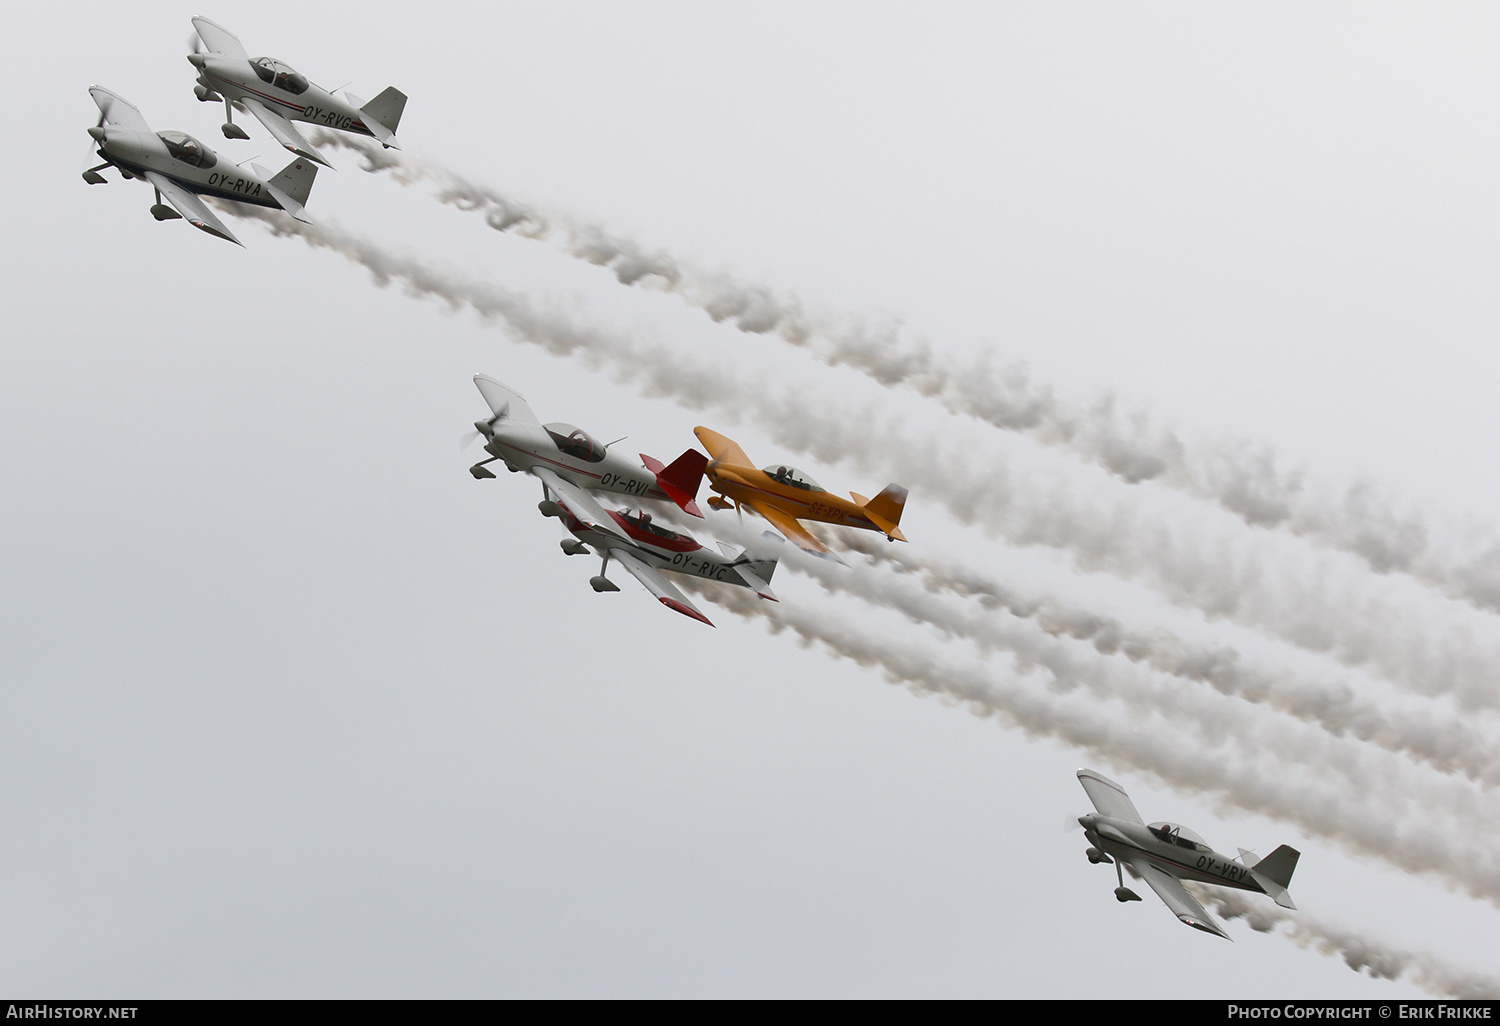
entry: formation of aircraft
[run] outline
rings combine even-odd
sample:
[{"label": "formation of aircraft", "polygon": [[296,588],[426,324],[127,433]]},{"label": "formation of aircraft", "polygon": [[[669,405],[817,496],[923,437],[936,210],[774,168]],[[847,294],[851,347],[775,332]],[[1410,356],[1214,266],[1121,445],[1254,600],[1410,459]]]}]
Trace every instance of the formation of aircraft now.
[{"label": "formation of aircraft", "polygon": [[89,90],[100,111],[99,122],[88,131],[98,145],[97,154],[104,162],[83,172],[84,181],[92,185],[107,181],[99,172],[113,165],[125,179],[138,178],[154,186],[157,199],[150,211],[158,221],[182,217],[201,230],[234,243],[240,242],[199,197],[207,195],[283,210],[299,220],[308,221],[304,208],[316,174],[316,166],[304,159],[295,159],[275,177],[256,165],[251,172],[222,158],[194,137],[175,131],[153,132],[140,111],[116,93],[96,85]]},{"label": "formation of aircraft", "polygon": [[[625,568],[665,607],[712,626],[711,622],[666,576],[669,572],[748,588],[764,599],[776,601],[769,585],[779,559],[723,545],[714,553],[688,534],[657,525],[645,509],[606,510],[593,496],[602,493],[669,502],[700,518],[696,495],[705,476],[715,494],[707,500],[713,509],[752,510],[800,548],[820,557],[837,558],[801,521],[813,521],[882,532],[891,541],[906,541],[899,526],[908,491],[891,483],[872,500],[851,491],[852,502],[829,492],[795,467],[774,464],[758,470],[736,442],[701,425],[694,430],[709,456],[690,448],[668,466],[642,453],[638,466],[572,424],[540,422],[521,395],[495,379],[479,373],[473,378],[492,415],[474,424],[490,457],[469,468],[476,479],[495,478],[488,465],[500,460],[512,472],[527,472],[542,482],[541,513],[560,518],[572,536],[560,544],[568,556],[596,552],[603,564],[590,583],[596,592],[620,590],[606,575],[612,560]],[[291,123],[301,121],[375,138],[387,147],[399,148],[395,136],[407,96],[389,87],[367,103],[346,92],[340,99],[276,59],[251,57],[235,35],[207,18],[195,17],[192,22],[201,45],[188,59],[199,72],[195,93],[202,102],[225,102],[227,139],[249,138],[233,121],[234,109],[251,112],[296,159],[275,176],[255,165],[252,172],[227,162],[190,134],[174,131],[153,132],[137,107],[100,85],[89,89],[101,115],[90,131],[102,163],[82,173],[90,186],[107,181],[99,172],[109,167],[153,185],[157,198],[150,211],[158,220],[185,219],[201,230],[239,245],[239,241],[201,200],[204,195],[278,209],[306,222],[305,204],[323,156]],[[1182,884],[1187,880],[1263,893],[1285,908],[1295,908],[1287,889],[1301,853],[1284,844],[1261,860],[1242,848],[1233,860],[1216,852],[1188,828],[1166,822],[1146,824],[1121,786],[1089,769],[1076,773],[1097,812],[1081,817],[1090,862],[1116,865],[1119,902],[1142,900],[1124,881],[1124,869],[1148,884],[1183,924],[1229,939],[1224,930]]]},{"label": "formation of aircraft", "polygon": [[342,98],[319,87],[287,65],[270,57],[252,58],[236,35],[207,18],[195,17],[191,20],[203,48],[187,56],[199,73],[195,93],[204,102],[224,101],[226,120],[221,129],[226,138],[248,139],[246,132],[232,121],[234,108],[251,113],[282,146],[300,156],[328,166],[328,162],[291,122],[300,121],[374,138],[389,148],[400,148],[395,136],[408,97],[391,86],[366,103],[346,91]]},{"label": "formation of aircraft", "polygon": [[825,490],[806,474],[786,464],[757,469],[736,442],[701,425],[693,430],[710,457],[705,470],[711,489],[720,494],[707,500],[714,509],[747,508],[764,518],[797,546],[816,555],[830,557],[830,550],[799,523],[808,520],[878,531],[891,540],[907,540],[898,527],[908,493],[907,488],[891,483],[872,500],[851,491],[852,502]]},{"label": "formation of aircraft", "polygon": [[1182,884],[1184,879],[1268,894],[1278,905],[1295,910],[1287,889],[1301,853],[1284,844],[1263,859],[1252,861],[1253,853],[1241,848],[1238,860],[1216,853],[1190,829],[1168,822],[1146,824],[1121,786],[1091,770],[1081,768],[1076,774],[1097,811],[1078,820],[1090,845],[1086,853],[1091,863],[1114,863],[1119,883],[1114,896],[1123,903],[1142,899],[1124,884],[1122,867],[1128,867],[1135,878],[1144,879],[1180,921],[1196,929],[1232,939]]},{"label": "formation of aircraft", "polygon": [[248,139],[243,129],[233,123],[233,110],[250,111],[282,145],[298,157],[276,176],[253,164],[251,172],[220,157],[199,140],[180,131],[153,132],[138,109],[116,93],[96,85],[89,90],[101,112],[98,123],[89,129],[103,163],[82,172],[90,186],[107,181],[99,172],[112,165],[126,178],[141,178],[157,190],[151,211],[157,220],[184,219],[211,235],[241,244],[199,197],[210,196],[281,209],[306,223],[305,207],[318,164],[329,163],[292,124],[292,119],[375,138],[387,147],[400,148],[394,136],[408,98],[398,90],[389,87],[367,103],[345,91],[343,99],[322,89],[285,64],[268,57],[251,59],[236,35],[207,18],[194,17],[195,51],[188,59],[200,71],[194,93],[204,102],[224,101],[227,114],[222,134],[231,139]]},{"label": "formation of aircraft", "polygon": [[585,555],[591,547],[604,560],[599,573],[589,581],[596,593],[620,590],[606,576],[611,558],[620,564],[665,606],[713,627],[712,622],[659,571],[666,571],[749,588],[761,598],[776,601],[769,584],[777,565],[776,557],[754,558],[747,553],[721,544],[721,554],[705,548],[687,533],[673,531],[654,522],[649,512],[631,510],[607,512],[618,530],[607,531],[585,525],[564,509],[561,520],[574,537],[560,543],[566,555]]}]

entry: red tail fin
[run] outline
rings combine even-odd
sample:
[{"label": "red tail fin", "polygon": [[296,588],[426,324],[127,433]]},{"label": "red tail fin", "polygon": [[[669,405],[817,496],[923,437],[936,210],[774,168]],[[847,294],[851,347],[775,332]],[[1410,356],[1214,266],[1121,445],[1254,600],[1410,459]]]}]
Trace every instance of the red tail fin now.
[{"label": "red tail fin", "polygon": [[664,467],[659,461],[645,454],[639,454],[644,466],[656,476],[658,486],[679,507],[690,514],[701,518],[703,515],[695,500],[709,458],[690,447],[670,465]]}]

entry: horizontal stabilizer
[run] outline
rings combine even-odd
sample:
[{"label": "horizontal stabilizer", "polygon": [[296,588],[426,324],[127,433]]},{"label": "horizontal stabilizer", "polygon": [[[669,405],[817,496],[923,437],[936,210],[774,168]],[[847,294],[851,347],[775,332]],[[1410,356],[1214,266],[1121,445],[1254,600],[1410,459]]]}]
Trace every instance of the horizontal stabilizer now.
[{"label": "horizontal stabilizer", "polygon": [[[733,568],[747,586],[761,598],[773,601],[779,601],[772,590],[768,582],[762,579],[747,565],[738,565]],[[771,565],[774,567],[774,560]]]}]

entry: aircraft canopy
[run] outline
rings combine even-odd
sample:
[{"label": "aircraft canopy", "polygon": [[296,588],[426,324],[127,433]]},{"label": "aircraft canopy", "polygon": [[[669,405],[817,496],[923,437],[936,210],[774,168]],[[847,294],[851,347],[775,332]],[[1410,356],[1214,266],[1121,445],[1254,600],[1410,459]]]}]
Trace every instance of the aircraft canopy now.
[{"label": "aircraft canopy", "polygon": [[557,422],[543,425],[560,452],[573,458],[592,463],[603,461],[607,448],[583,430],[567,423]]},{"label": "aircraft canopy", "polygon": [[259,78],[266,83],[294,94],[300,94],[306,91],[310,85],[308,79],[284,63],[267,57],[254,59],[251,64]]},{"label": "aircraft canopy", "polygon": [[656,524],[648,512],[643,511],[632,511],[628,509],[621,513],[622,518],[632,527],[667,541],[678,541],[685,540],[686,536]]},{"label": "aircraft canopy", "polygon": [[1208,852],[1212,850],[1201,837],[1189,829],[1176,824],[1163,821],[1149,824],[1148,828],[1156,837],[1165,842],[1170,843],[1191,851],[1197,851]]},{"label": "aircraft canopy", "polygon": [[173,158],[195,166],[205,168],[214,166],[217,158],[211,150],[195,138],[179,131],[164,131],[156,133],[163,142]]},{"label": "aircraft canopy", "polygon": [[784,465],[778,464],[762,468],[763,472],[778,482],[804,490],[817,492],[825,490],[809,476],[798,469]]}]

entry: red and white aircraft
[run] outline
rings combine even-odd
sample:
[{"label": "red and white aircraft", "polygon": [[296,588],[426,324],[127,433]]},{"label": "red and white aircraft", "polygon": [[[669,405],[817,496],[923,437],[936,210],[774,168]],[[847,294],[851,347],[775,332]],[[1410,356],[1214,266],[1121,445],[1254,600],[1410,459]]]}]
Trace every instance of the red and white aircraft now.
[{"label": "red and white aircraft", "polygon": [[[666,607],[712,626],[712,622],[659,571],[667,571],[749,588],[762,598],[777,601],[769,583],[778,563],[775,554],[758,558],[720,543],[722,554],[706,549],[688,534],[671,530],[655,523],[646,511],[608,512],[618,531],[606,531],[585,525],[565,511],[561,520],[574,536],[559,543],[567,555],[586,554],[590,547],[604,559],[599,574],[589,580],[595,592],[618,591],[618,587],[605,576],[612,558],[619,563]],[[768,534],[772,545],[781,541]]]}]

